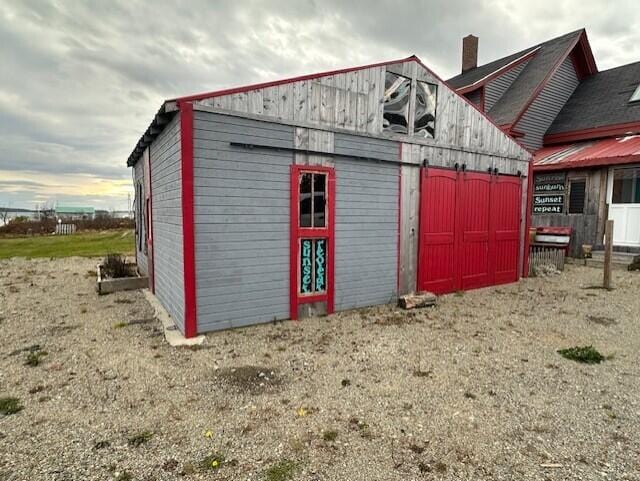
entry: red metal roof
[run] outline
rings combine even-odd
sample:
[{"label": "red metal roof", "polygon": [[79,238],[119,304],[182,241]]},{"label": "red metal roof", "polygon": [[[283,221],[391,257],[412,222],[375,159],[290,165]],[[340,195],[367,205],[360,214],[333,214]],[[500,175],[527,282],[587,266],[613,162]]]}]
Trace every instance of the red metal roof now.
[{"label": "red metal roof", "polygon": [[546,147],[539,150],[534,154],[533,167],[535,171],[559,170],[640,162],[640,135],[629,135],[626,136]]}]

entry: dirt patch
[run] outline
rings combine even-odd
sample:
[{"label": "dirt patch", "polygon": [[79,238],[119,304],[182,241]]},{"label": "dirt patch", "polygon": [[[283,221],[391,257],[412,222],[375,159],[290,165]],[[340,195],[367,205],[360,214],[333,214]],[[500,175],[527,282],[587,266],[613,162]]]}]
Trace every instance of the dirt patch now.
[{"label": "dirt patch", "polygon": [[608,327],[611,326],[618,324],[618,322],[612,318],[610,317],[605,316],[587,315],[587,320],[591,323],[592,323]]},{"label": "dirt patch", "polygon": [[256,394],[275,390],[275,388],[282,386],[283,380],[274,369],[268,367],[250,366],[239,366],[241,367],[224,368],[217,370],[214,377],[221,383],[238,391],[243,393]]},{"label": "dirt patch", "polygon": [[[141,291],[97,296],[94,277],[83,277],[99,259],[0,260],[0,313],[3,341],[0,346],[0,398],[9,398],[9,412],[0,421],[0,448],[0,479],[175,480],[264,480],[266,476],[289,476],[302,481],[362,479],[406,480],[619,479],[633,479],[640,447],[640,379],[636,374],[640,359],[640,274],[614,270],[614,291],[583,289],[601,282],[602,270],[570,266],[561,274],[515,284],[439,297],[438,307],[400,313],[395,306],[374,307],[292,322],[286,321],[208,334],[202,347],[174,349],[165,344],[160,327]],[[566,360],[556,352],[561,348],[593,345],[608,358],[602,364],[588,365]],[[37,366],[24,365],[30,354],[44,351]],[[19,287],[19,293],[9,293],[11,283]],[[201,460],[210,461],[203,471]],[[34,283],[29,289],[19,282]]]}]

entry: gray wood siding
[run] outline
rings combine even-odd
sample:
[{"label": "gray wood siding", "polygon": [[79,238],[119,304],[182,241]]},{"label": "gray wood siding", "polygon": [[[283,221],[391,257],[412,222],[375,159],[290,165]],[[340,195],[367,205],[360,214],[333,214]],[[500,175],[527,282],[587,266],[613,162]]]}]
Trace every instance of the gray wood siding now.
[{"label": "gray wood siding", "polygon": [[183,250],[183,226],[181,196],[181,152],[179,115],[176,115],[150,146],[153,223],[153,249],[155,288],[155,294],[180,329],[184,332],[184,281]]},{"label": "gray wood siding", "polygon": [[526,147],[535,150],[542,147],[544,135],[579,83],[571,58],[567,57],[521,118],[516,125],[514,129],[525,134],[520,140]]},{"label": "gray wood siding", "polygon": [[487,83],[485,87],[485,109],[488,113],[490,110],[507,90],[528,64],[529,60],[527,60]]},{"label": "gray wood siding", "polygon": [[399,158],[399,143],[394,141],[365,137],[358,137],[351,135],[347,135],[339,133],[335,135],[335,145],[334,150],[336,154],[347,156],[352,156],[367,157],[391,161],[397,161]]},{"label": "gray wood siding", "polygon": [[399,207],[399,166],[396,165],[336,157],[335,161],[336,183],[335,268],[335,309],[339,310],[376,305],[390,302],[397,298],[398,211]]},{"label": "gray wood siding", "polygon": [[[134,209],[136,228],[136,236],[135,241],[136,255],[138,270],[144,275],[148,275],[148,267],[147,256],[145,251],[146,237],[144,218],[144,201],[145,197],[144,188],[144,163],[142,159],[134,165]],[[139,182],[142,186],[142,200],[138,199],[138,187]],[[139,211],[139,205],[142,205],[142,212]],[[139,248],[142,243],[142,249]]]},{"label": "gray wood siding", "polygon": [[[570,257],[582,257],[582,244],[588,244],[598,248],[603,246],[604,226],[607,215],[604,206],[606,195],[606,186],[607,168],[599,169],[581,169],[569,171],[567,177],[565,200],[565,214],[532,214],[532,227],[547,226],[572,227],[573,231],[570,248]],[[568,208],[569,197],[570,191],[569,186],[571,179],[585,179],[586,183],[584,212],[580,214],[568,214]]]},{"label": "gray wood siding", "polygon": [[289,222],[290,166],[293,162],[293,152],[270,149],[234,147],[229,142],[265,145],[292,149],[294,144],[294,128],[273,123],[196,111],[194,121],[194,148],[195,244],[198,332],[204,332],[289,318]]}]

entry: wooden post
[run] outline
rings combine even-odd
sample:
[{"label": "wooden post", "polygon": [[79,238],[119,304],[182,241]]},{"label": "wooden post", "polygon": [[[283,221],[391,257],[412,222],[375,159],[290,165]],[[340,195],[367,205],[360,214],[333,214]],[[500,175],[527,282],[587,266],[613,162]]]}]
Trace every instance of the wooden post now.
[{"label": "wooden post", "polygon": [[604,270],[603,287],[608,290],[611,289],[611,268],[613,236],[614,220],[607,220],[605,228],[605,243],[604,266]]}]

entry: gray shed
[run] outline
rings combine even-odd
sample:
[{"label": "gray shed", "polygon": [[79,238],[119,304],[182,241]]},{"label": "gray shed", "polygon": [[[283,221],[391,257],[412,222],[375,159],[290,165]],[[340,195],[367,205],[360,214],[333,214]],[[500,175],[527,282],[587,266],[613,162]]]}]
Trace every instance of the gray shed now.
[{"label": "gray shed", "polygon": [[401,294],[422,290],[443,293],[516,281],[523,273],[530,154],[468,101],[454,92],[415,56],[406,59],[179,98],[164,103],[127,161],[134,170],[136,201],[136,258],[140,270],[149,275],[151,289],[187,338],[204,332],[393,302]]}]

